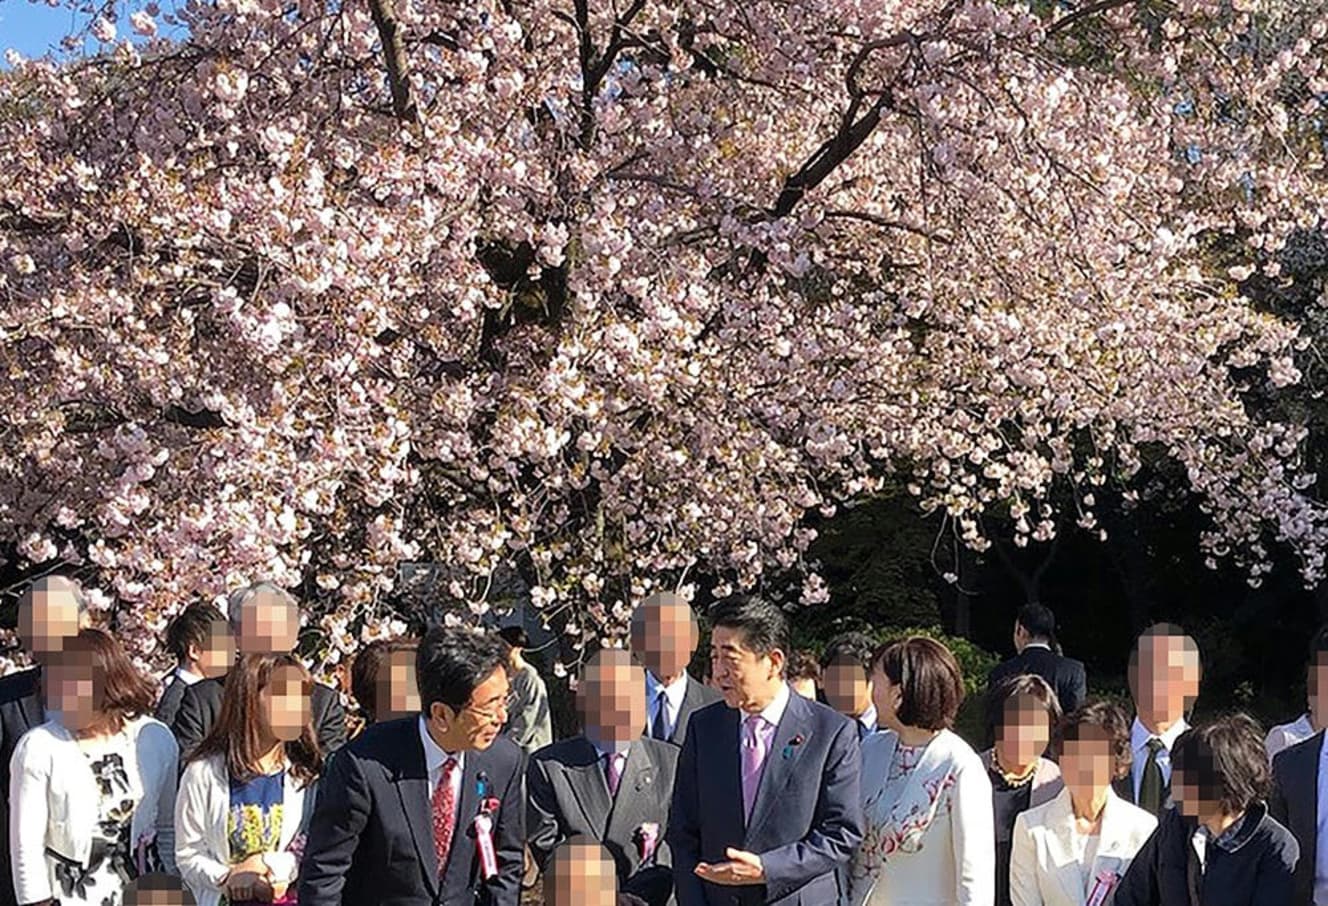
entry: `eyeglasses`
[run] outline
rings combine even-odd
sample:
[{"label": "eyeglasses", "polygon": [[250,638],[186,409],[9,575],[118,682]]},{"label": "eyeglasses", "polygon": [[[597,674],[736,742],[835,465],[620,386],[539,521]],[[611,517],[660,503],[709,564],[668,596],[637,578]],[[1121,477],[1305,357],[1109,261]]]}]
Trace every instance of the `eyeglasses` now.
[{"label": "eyeglasses", "polygon": [[510,693],[505,699],[494,703],[487,703],[482,707],[471,705],[464,707],[461,711],[469,711],[479,718],[490,721],[505,722],[508,712],[516,705],[518,698],[517,693]]}]

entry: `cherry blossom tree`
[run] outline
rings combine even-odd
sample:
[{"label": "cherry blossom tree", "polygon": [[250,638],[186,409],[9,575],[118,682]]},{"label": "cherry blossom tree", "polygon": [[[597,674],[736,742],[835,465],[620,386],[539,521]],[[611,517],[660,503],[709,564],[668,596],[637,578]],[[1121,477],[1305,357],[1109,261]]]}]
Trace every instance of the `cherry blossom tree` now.
[{"label": "cherry blossom tree", "polygon": [[[104,54],[68,61],[16,59],[0,86],[0,354],[3,358],[0,528],[25,569],[67,564],[94,573],[141,652],[177,607],[262,575],[303,591],[331,662],[395,616],[390,603],[400,561],[437,561],[454,572],[446,593],[482,614],[495,568],[516,568],[574,641],[619,632],[631,604],[654,589],[714,576],[722,591],[793,574],[810,604],[826,592],[804,555],[814,535],[806,520],[902,479],[959,542],[983,550],[991,513],[1011,516],[1016,545],[1048,540],[1064,515],[1097,532],[1095,489],[1109,482],[1126,490],[1148,457],[1178,461],[1211,521],[1201,543],[1213,558],[1234,557],[1257,583],[1278,547],[1296,553],[1307,583],[1323,578],[1327,515],[1300,460],[1305,427],[1251,407],[1247,394],[1295,389],[1299,331],[1239,293],[1251,273],[1273,280],[1288,236],[1322,228],[1328,15],[1314,5],[1228,0],[1115,0],[1043,9],[979,0],[482,0],[461,4],[419,0],[218,0],[92,22]],[[157,37],[158,22],[188,31],[182,42]]]}]

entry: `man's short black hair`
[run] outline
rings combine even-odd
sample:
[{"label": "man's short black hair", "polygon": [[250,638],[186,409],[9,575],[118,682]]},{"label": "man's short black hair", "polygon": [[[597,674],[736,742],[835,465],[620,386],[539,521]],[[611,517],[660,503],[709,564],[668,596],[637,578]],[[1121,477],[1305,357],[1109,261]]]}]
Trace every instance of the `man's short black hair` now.
[{"label": "man's short black hair", "polygon": [[1186,786],[1194,788],[1199,801],[1208,806],[1217,805],[1225,815],[1239,815],[1255,803],[1265,800],[1271,791],[1272,779],[1260,725],[1246,714],[1235,714],[1209,721],[1182,734],[1174,744],[1170,755],[1174,781],[1178,776]]},{"label": "man's short black hair", "polygon": [[428,716],[434,702],[443,703],[454,711],[459,711],[467,705],[476,687],[487,679],[497,670],[507,668],[506,646],[496,636],[458,627],[436,627],[428,632],[420,643],[416,655],[417,680],[423,713]]},{"label": "man's short black hair", "polygon": [[744,645],[759,656],[763,656],[778,648],[787,656],[790,652],[788,620],[782,610],[775,605],[755,596],[737,595],[718,602],[710,610],[709,615],[712,626],[735,630],[741,633]]},{"label": "man's short black hair", "polygon": [[1056,621],[1055,616],[1051,609],[1039,603],[1028,603],[1021,607],[1017,614],[1017,623],[1034,639],[1052,640],[1055,636],[1056,628]]},{"label": "man's short black hair", "polygon": [[181,665],[188,660],[190,646],[196,646],[201,649],[207,646],[215,622],[225,623],[226,619],[215,605],[204,602],[194,602],[189,605],[171,621],[166,631],[166,647]]},{"label": "man's short black hair", "polygon": [[525,649],[530,647],[530,640],[528,634],[522,626],[514,624],[504,627],[498,631],[498,635],[506,644],[512,648],[516,648]]},{"label": "man's short black hair", "polygon": [[1319,629],[1311,639],[1309,646],[1309,665],[1314,666],[1320,664],[1328,664],[1328,623]]},{"label": "man's short black hair", "polygon": [[821,665],[823,669],[842,663],[852,663],[861,666],[865,674],[870,676],[872,669],[872,656],[876,648],[875,643],[866,634],[859,632],[845,632],[831,639],[822,654]]}]

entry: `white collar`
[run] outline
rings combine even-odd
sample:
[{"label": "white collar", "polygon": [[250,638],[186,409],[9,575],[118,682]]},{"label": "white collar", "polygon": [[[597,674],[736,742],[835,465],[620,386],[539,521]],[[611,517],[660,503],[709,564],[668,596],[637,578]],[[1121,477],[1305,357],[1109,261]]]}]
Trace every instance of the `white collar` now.
[{"label": "white collar", "polygon": [[629,753],[630,747],[630,741],[619,743],[605,743],[598,740],[591,734],[587,732],[583,734],[587,740],[596,751],[600,759],[604,759],[612,755],[621,755],[625,756]]},{"label": "white collar", "polygon": [[196,674],[182,666],[176,668],[174,675],[186,684],[191,686],[203,680],[203,675]]},{"label": "white collar", "polygon": [[867,710],[857,717],[858,722],[870,731],[875,732],[878,728],[878,712],[873,702]]},{"label": "white collar", "polygon": [[418,726],[425,757],[427,774],[432,775],[436,770],[441,770],[448,758],[454,758],[459,768],[463,765],[464,753],[448,753],[437,744],[428,731],[427,722],[422,714],[418,719]]},{"label": "white collar", "polygon": [[1027,642],[1021,652],[1022,652],[1032,648],[1039,648],[1048,650],[1052,650],[1050,644],[1044,641],[1038,640]]},{"label": "white collar", "polygon": [[[786,682],[781,681],[778,689],[774,698],[759,714],[770,726],[777,728],[790,700],[790,690]],[[744,719],[752,715],[744,713]]]},{"label": "white collar", "polygon": [[1183,717],[1170,727],[1165,733],[1158,735],[1151,733],[1136,716],[1133,723],[1131,733],[1131,747],[1134,752],[1145,748],[1149,740],[1155,737],[1160,739],[1169,753],[1180,735],[1190,727]]},{"label": "white collar", "polygon": [[667,701],[674,706],[680,706],[686,693],[688,676],[685,669],[680,676],[666,686],[657,679],[651,671],[646,671],[646,675],[648,699],[648,704],[653,704],[660,691],[664,691]]}]

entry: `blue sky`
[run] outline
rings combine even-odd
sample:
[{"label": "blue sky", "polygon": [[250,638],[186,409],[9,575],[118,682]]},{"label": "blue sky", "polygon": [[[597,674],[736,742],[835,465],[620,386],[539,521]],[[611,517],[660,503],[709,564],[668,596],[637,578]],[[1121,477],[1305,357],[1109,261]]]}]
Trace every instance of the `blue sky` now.
[{"label": "blue sky", "polygon": [[[35,58],[50,52],[61,56],[60,42],[66,35],[76,32],[85,34],[92,17],[87,14],[74,11],[67,2],[53,7],[44,0],[0,0],[0,68],[7,68],[3,58],[3,51],[12,48],[28,58]],[[129,14],[147,4],[147,0],[140,2],[117,1],[103,6],[113,6],[118,16],[116,23],[119,38],[129,37],[137,42],[141,40],[133,31],[129,23]],[[161,10],[168,11],[178,8],[172,0],[157,0]],[[94,53],[99,44],[89,37],[83,47],[85,53]],[[158,18],[158,24],[163,35],[172,31]]]}]

